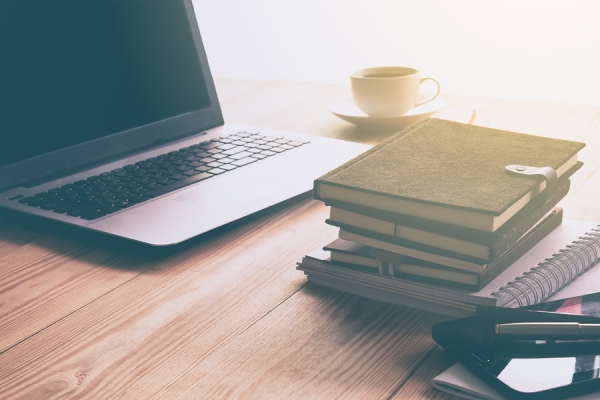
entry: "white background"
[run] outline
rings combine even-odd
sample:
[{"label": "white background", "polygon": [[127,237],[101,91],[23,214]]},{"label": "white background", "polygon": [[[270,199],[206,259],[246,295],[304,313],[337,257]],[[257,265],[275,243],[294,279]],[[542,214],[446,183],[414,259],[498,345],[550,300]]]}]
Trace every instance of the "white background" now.
[{"label": "white background", "polygon": [[219,77],[284,80],[348,84],[348,74],[359,68],[381,65],[409,65],[440,81],[443,93],[479,95],[495,97],[543,100],[558,102],[600,105],[600,1],[516,0],[489,1],[479,0],[411,0],[405,1],[375,0],[193,0],[213,75]]}]

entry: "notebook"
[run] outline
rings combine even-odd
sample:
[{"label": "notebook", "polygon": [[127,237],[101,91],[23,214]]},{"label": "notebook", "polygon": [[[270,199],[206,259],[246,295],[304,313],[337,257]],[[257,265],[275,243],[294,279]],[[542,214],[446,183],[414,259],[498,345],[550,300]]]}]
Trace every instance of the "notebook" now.
[{"label": "notebook", "polygon": [[0,89],[0,208],[39,219],[45,219],[157,246],[172,245],[309,191],[315,178],[360,154],[371,146],[262,127],[225,123],[191,0],[93,0],[33,0],[0,2]]},{"label": "notebook", "polygon": [[431,118],[410,127],[315,181],[313,195],[316,199],[328,202],[335,200],[372,208],[494,233],[546,187],[546,181],[537,177],[508,173],[505,167],[516,164],[528,166],[553,168],[559,179],[572,168],[578,168],[578,151],[585,147],[583,143],[511,132]]},{"label": "notebook", "polygon": [[[476,292],[439,285],[428,284],[353,270],[326,263],[329,253],[321,250],[309,254],[298,264],[298,269],[304,271],[309,280],[319,284],[374,299],[445,314],[461,317],[474,315],[476,305],[513,307],[534,304],[550,299],[556,299],[600,291],[600,268],[592,268],[600,255],[600,231],[596,222],[564,220],[562,224],[481,290]],[[585,274],[585,279],[576,279],[580,274]]]}]

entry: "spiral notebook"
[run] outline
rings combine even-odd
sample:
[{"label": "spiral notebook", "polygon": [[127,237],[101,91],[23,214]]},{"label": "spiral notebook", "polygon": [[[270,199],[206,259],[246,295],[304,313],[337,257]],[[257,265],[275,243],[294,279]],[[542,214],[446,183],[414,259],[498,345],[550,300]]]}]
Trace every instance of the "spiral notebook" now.
[{"label": "spiral notebook", "polygon": [[[374,299],[457,316],[473,315],[476,305],[515,307],[539,303],[549,299],[556,299],[596,292],[600,292],[600,268],[592,269],[600,257],[600,229],[597,222],[564,220],[563,223],[518,260],[478,292],[438,285],[428,284],[354,270],[325,263],[330,253],[323,251],[313,252],[305,257],[298,266],[314,283]],[[584,273],[587,279],[575,279]]]}]

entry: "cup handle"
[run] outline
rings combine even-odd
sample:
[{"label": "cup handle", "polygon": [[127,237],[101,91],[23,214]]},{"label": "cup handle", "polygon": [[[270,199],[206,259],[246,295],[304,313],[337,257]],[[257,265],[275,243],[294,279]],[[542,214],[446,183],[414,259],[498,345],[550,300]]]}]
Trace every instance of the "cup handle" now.
[{"label": "cup handle", "polygon": [[427,77],[420,80],[421,85],[424,81],[429,80],[430,80],[436,83],[437,87],[437,92],[431,97],[421,102],[417,102],[415,105],[415,107],[422,105],[429,102],[433,100],[439,95],[440,91],[440,85],[436,80],[432,78]]}]

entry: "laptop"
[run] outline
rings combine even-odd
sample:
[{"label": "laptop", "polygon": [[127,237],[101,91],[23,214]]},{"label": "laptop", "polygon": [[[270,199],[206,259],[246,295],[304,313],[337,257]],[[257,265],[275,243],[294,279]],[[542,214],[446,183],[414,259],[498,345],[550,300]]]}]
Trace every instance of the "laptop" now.
[{"label": "laptop", "polygon": [[314,136],[224,122],[191,0],[28,0],[2,2],[0,8],[0,207],[156,246],[173,245],[308,191],[317,177],[362,153],[369,146]]}]

